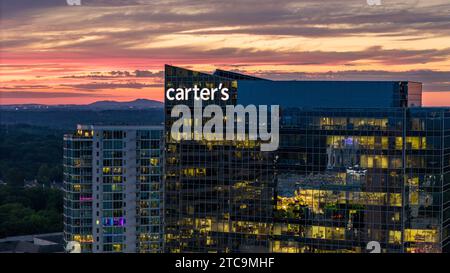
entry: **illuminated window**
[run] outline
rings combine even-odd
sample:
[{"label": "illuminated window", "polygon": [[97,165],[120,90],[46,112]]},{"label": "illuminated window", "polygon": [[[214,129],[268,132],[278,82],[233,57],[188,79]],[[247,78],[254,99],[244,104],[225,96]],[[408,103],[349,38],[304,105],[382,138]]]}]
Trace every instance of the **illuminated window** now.
[{"label": "illuminated window", "polygon": [[403,142],[402,137],[396,137],[395,140],[395,149],[400,150],[402,150],[403,144]]},{"label": "illuminated window", "polygon": [[435,243],[439,241],[439,236],[437,230],[413,229],[405,229],[405,241],[408,242],[422,242]]},{"label": "illuminated window", "polygon": [[121,252],[122,248],[122,245],[120,244],[113,244],[112,247],[114,252]]},{"label": "illuminated window", "polygon": [[390,230],[389,233],[389,243],[393,243],[397,244],[401,243],[401,235],[402,235],[401,231]]},{"label": "illuminated window", "polygon": [[390,205],[393,206],[401,207],[402,205],[402,198],[400,193],[390,193]]},{"label": "illuminated window", "polygon": [[150,165],[153,166],[158,166],[159,164],[159,158],[151,158],[150,161]]},{"label": "illuminated window", "polygon": [[426,149],[426,138],[424,137],[406,137],[406,141],[407,147],[414,150],[425,149]]},{"label": "illuminated window", "polygon": [[412,205],[419,205],[419,192],[417,191],[411,191],[410,189],[409,196],[409,204]]}]

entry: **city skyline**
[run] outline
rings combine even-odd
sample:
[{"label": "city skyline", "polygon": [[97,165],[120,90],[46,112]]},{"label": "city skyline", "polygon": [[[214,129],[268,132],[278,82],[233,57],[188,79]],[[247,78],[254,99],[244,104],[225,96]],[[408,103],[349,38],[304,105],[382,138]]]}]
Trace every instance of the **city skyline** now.
[{"label": "city skyline", "polygon": [[446,1],[404,1],[384,0],[380,6],[370,6],[364,0],[326,1],[319,4],[314,1],[279,1],[272,3],[249,1],[241,3],[214,1],[207,3],[192,1],[115,1],[83,0],[81,6],[68,6],[64,0],[27,1],[2,1],[0,65],[3,74],[0,83],[0,104],[42,103],[47,104],[83,104],[101,100],[128,101],[139,98],[163,100],[163,67],[165,63],[174,64],[199,71],[211,72],[218,67],[255,76],[280,80],[406,80],[423,82],[424,106],[450,106],[450,39],[448,13],[450,6]]}]

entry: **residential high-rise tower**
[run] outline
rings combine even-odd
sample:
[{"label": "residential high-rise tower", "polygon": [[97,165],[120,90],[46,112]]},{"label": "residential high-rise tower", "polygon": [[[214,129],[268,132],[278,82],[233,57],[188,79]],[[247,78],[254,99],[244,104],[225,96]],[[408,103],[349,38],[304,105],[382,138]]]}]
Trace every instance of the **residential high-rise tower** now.
[{"label": "residential high-rise tower", "polygon": [[158,126],[85,126],[79,125],[76,132],[64,136],[64,186],[65,190],[64,205],[64,232],[66,242],[73,241],[79,242],[83,252],[161,252],[163,247],[162,196],[163,191],[162,184],[162,128]]}]

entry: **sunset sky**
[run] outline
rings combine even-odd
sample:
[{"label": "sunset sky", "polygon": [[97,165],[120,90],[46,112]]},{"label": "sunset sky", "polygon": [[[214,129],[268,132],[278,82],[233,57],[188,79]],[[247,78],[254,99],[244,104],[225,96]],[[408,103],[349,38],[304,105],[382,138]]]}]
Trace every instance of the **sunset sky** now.
[{"label": "sunset sky", "polygon": [[0,104],[38,103],[53,104],[82,104],[102,100],[128,101],[138,98],[163,100],[163,69],[165,63],[212,73],[216,67],[272,79],[307,80],[400,80],[422,81],[424,85],[424,104],[429,106],[450,105],[450,0],[382,0],[380,6],[369,6],[366,0],[315,0],[277,1],[245,0],[238,1],[158,0],[82,0],[82,6],[68,6],[65,0],[1,0],[0,21]]}]

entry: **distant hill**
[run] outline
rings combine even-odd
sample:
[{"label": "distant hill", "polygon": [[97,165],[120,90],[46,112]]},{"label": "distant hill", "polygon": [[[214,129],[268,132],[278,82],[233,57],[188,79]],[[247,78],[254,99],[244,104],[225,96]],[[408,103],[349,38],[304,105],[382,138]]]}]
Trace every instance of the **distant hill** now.
[{"label": "distant hill", "polygon": [[57,110],[55,109],[79,110],[134,110],[132,109],[141,110],[159,108],[163,108],[164,104],[159,101],[144,99],[135,99],[137,100],[126,102],[120,102],[107,100],[103,101],[98,101],[90,104],[84,105],[77,105],[73,104],[63,105],[54,105],[32,104],[8,105],[0,105],[0,110]]},{"label": "distant hill", "polygon": [[24,124],[71,130],[78,124],[130,125],[160,125],[164,120],[163,102],[143,99],[138,99],[130,102],[100,101],[86,105],[40,105],[36,104],[20,105],[8,105],[0,106],[0,125]]},{"label": "distant hill", "polygon": [[136,99],[136,100],[128,102],[124,102],[110,101],[107,100],[103,101],[98,101],[91,104],[84,106],[88,109],[94,109],[92,110],[99,109],[104,110],[127,109],[140,109],[157,108],[161,108],[165,105],[161,102],[153,100],[141,99]]}]

